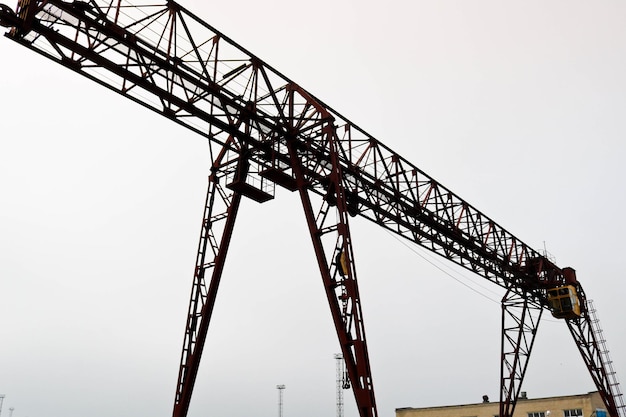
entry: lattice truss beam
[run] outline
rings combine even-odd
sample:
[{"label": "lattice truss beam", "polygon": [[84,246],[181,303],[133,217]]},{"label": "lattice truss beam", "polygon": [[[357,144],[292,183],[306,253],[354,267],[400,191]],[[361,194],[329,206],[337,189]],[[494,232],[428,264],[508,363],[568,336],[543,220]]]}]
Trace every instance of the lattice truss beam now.
[{"label": "lattice truss beam", "polygon": [[[521,287],[534,291],[534,297],[543,298],[543,291],[536,289],[561,282],[563,277],[558,267],[415,166],[268,65],[174,2],[163,5],[129,6],[117,1],[91,0],[68,3],[58,0],[23,2],[18,14],[27,22],[22,28],[13,30],[10,36],[27,46],[209,139],[212,148],[221,149],[231,135],[246,145],[250,164],[248,181],[266,184],[257,174],[270,172],[285,179],[283,186],[294,178],[284,142],[287,137],[294,137],[300,145],[298,151],[310,181],[308,189],[322,195],[328,194],[326,177],[330,161],[328,142],[323,139],[322,126],[332,123],[343,170],[343,180],[352,215],[360,215],[441,255],[505,288],[515,290]],[[248,132],[241,130],[245,119]],[[234,155],[240,150],[233,146]]]},{"label": "lattice truss beam", "polygon": [[[322,129],[330,152],[330,163],[326,187],[327,191],[316,213],[306,186],[313,179],[305,173],[309,170],[304,166],[297,140],[288,139],[287,143],[297,187],[299,191],[330,308],[360,416],[374,417],[378,415],[376,407],[362,312],[358,288],[356,269],[349,226],[349,214],[345,188],[342,180],[343,176],[334,129],[331,121]],[[320,108],[322,119],[330,120],[324,109]]]}]

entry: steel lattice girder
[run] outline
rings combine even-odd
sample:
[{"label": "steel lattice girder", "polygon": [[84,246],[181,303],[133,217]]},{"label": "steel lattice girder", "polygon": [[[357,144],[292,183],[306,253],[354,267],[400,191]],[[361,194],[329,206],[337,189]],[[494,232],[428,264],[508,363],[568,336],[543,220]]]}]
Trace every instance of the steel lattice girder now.
[{"label": "steel lattice girder", "polygon": [[[102,1],[66,3],[58,0],[39,3],[30,30],[12,30],[13,39],[210,139],[214,153],[232,136],[247,144],[251,151],[249,158],[262,169],[277,168],[291,175],[288,158],[284,151],[285,137],[295,135],[311,191],[321,194],[327,193],[325,180],[330,162],[328,145],[321,127],[331,121],[343,174],[344,185],[358,214],[465,267],[508,289],[526,287],[539,299],[544,295],[537,288],[562,282],[561,269],[419,169],[294,83],[174,2],[161,6],[115,7]],[[244,118],[249,121],[249,130],[245,133],[232,122]]]}]

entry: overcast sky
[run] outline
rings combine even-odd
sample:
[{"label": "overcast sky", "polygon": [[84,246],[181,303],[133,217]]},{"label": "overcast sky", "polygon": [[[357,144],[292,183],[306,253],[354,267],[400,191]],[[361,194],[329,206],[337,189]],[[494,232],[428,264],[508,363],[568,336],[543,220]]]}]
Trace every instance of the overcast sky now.
[{"label": "overcast sky", "polygon": [[[589,298],[594,300],[618,377],[626,378],[625,279],[624,275],[626,178],[626,4],[620,1],[455,1],[257,0],[221,1],[182,0],[182,4],[427,172],[535,249],[547,248],[561,267],[573,266]],[[5,394],[3,416],[14,406],[13,417],[105,417],[167,416],[171,414],[206,187],[208,155],[204,139],[2,37],[0,47],[0,394]],[[339,349],[298,196],[278,189],[276,199],[262,205],[246,199],[242,204],[189,416],[271,417],[277,415],[277,384],[285,384],[284,416],[303,417],[335,416],[335,354]],[[375,390],[380,416],[393,417],[394,409],[480,402],[483,394],[495,401],[499,395],[501,291],[494,285],[402,241],[357,217],[351,225]],[[564,323],[546,314],[541,324],[523,388],[531,398],[582,393],[596,390]],[[357,416],[351,391],[345,391],[346,417]]]}]

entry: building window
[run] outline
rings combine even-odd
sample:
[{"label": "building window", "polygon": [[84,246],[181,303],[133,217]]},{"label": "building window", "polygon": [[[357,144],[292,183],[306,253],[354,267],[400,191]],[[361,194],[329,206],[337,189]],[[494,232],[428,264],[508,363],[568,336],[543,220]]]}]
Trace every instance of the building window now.
[{"label": "building window", "polygon": [[583,416],[582,409],[567,409],[569,410],[564,410],[564,417],[581,417]]},{"label": "building window", "polygon": [[545,412],[541,411],[543,412],[530,412],[526,415],[528,415],[528,417],[545,417]]}]

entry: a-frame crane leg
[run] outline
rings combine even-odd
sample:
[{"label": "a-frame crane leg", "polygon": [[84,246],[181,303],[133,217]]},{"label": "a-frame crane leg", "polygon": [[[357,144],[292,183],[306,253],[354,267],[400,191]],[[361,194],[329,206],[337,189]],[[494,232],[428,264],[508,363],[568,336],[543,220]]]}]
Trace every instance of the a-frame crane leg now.
[{"label": "a-frame crane leg", "polygon": [[[173,412],[173,417],[185,417],[188,410],[213,309],[228,249],[241,199],[241,194],[224,188],[223,166],[227,165],[224,158],[226,145],[212,167],[212,173],[209,178],[209,183],[197,255],[181,359]],[[205,278],[210,272],[210,284],[206,286]]]},{"label": "a-frame crane leg", "polygon": [[293,143],[288,143],[291,162],[309,229],[328,301],[360,417],[377,417],[377,413],[360,300],[348,221],[347,206],[338,159],[332,143],[334,131],[329,124],[326,134],[330,143],[332,166],[329,176],[329,192],[316,215],[313,208],[298,152]]},{"label": "a-frame crane leg", "polygon": [[539,323],[543,310],[541,305],[535,304],[527,298],[509,290],[502,299],[502,328],[501,361],[500,406],[499,417],[512,417],[527,367]]},{"label": "a-frame crane leg", "polygon": [[[581,317],[566,320],[569,329],[582,356],[597,389],[604,402],[610,417],[619,417],[624,415],[623,407],[618,406],[618,401],[622,399],[616,397],[620,395],[616,380],[613,384],[611,379],[603,362],[602,353],[593,327],[593,323],[587,303],[583,294],[582,299],[583,307]],[[622,414],[620,414],[618,408],[622,408]]]}]

